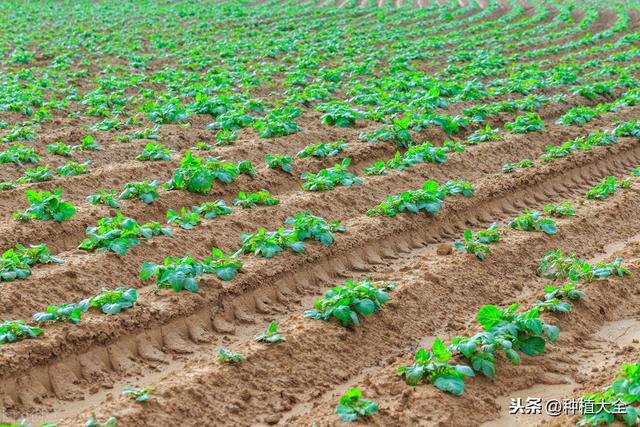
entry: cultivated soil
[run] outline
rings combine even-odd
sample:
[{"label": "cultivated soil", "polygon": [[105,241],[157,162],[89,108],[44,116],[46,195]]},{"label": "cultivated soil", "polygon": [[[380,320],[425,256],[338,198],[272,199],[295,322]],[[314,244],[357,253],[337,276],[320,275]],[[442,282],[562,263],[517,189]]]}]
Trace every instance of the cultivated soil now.
[{"label": "cultivated soil", "polygon": [[[425,163],[379,176],[363,175],[370,163],[391,158],[399,148],[390,142],[368,143],[358,138],[361,132],[380,128],[374,121],[360,120],[353,129],[322,125],[322,113],[309,108],[295,121],[303,130],[292,135],[266,140],[250,128],[240,130],[235,144],[193,153],[198,156],[220,156],[229,161],[251,160],[257,176],[240,175],[231,185],[216,183],[208,195],[162,190],[161,197],[149,206],[138,200],[121,201],[123,213],[141,223],[153,220],[166,224],[166,211],[222,199],[230,206],[239,191],[269,190],[279,205],[235,210],[188,231],[173,225],[173,237],[146,238],[123,257],[111,252],[89,252],[77,249],[87,228],[116,210],[84,201],[100,188],[119,188],[131,181],[169,180],[187,149],[202,140],[212,141],[211,116],[193,115],[190,128],[169,123],[158,130],[162,144],[175,151],[170,162],[133,161],[148,141],[117,142],[115,129],[95,135],[103,151],[83,153],[77,160],[90,159],[91,174],[17,186],[0,193],[0,249],[4,251],[18,244],[44,244],[65,263],[36,266],[28,279],[0,283],[0,320],[29,319],[48,305],[79,301],[107,288],[136,287],[139,301],[133,308],[113,316],[87,312],[79,325],[59,323],[47,326],[43,336],[0,347],[0,421],[80,426],[95,413],[100,421],[115,415],[119,426],[342,426],[335,412],[341,394],[356,386],[381,409],[364,424],[379,426],[453,426],[574,425],[579,416],[509,415],[511,398],[575,399],[610,384],[622,364],[640,360],[640,180],[631,177],[631,185],[602,200],[586,200],[585,193],[606,176],[625,178],[640,164],[639,139],[620,136],[616,145],[602,146],[509,174],[500,172],[503,163],[537,158],[547,147],[593,132],[615,129],[617,122],[640,118],[640,106],[629,106],[604,114],[582,126],[561,126],[554,122],[573,106],[612,102],[622,91],[589,100],[563,86],[538,93],[567,93],[567,100],[545,104],[537,112],[545,121],[545,131],[518,135],[503,131],[503,140],[467,146],[465,151],[448,154],[446,163]],[[479,375],[466,381],[465,393],[457,398],[426,384],[411,388],[395,373],[398,367],[412,363],[415,352],[440,337],[447,345],[452,337],[480,332],[475,313],[484,305],[531,307],[552,281],[536,274],[539,258],[558,248],[593,263],[621,259],[632,275],[595,281],[584,286],[587,297],[574,303],[570,314],[543,314],[544,320],[560,327],[559,340],[538,357],[523,357],[521,366],[497,356],[495,381]],[[171,256],[204,259],[214,245],[227,253],[238,250],[242,233],[277,229],[295,212],[307,210],[328,220],[340,220],[346,228],[330,247],[307,241],[305,253],[284,252],[271,259],[243,255],[244,266],[234,280],[225,283],[210,275],[202,277],[198,293],[174,292],[139,279],[141,264]],[[357,329],[303,317],[325,290],[346,280],[367,279],[398,282],[382,310],[366,317]],[[366,211],[392,194],[420,188],[427,178],[443,183],[455,179],[468,179],[476,189],[472,197],[448,197],[439,215],[403,214],[391,218],[367,215]],[[74,145],[88,132],[85,127],[101,120],[94,117],[69,118],[61,111],[40,127],[35,143],[43,163],[58,167],[69,159],[46,153],[46,144],[58,141]],[[28,207],[23,190],[63,190],[63,197],[79,209],[69,221],[14,221],[10,214]],[[364,179],[364,184],[318,192],[302,191],[300,173],[331,166],[346,156],[352,159],[350,171]],[[509,229],[508,223],[527,209],[542,211],[545,205],[572,201],[577,214],[557,219],[558,232],[554,235]],[[505,231],[484,262],[452,247],[466,229],[481,230],[495,222]],[[323,160],[294,158],[308,144],[341,140],[350,145],[339,157]],[[587,29],[554,41],[558,45],[610,28],[617,20],[616,11],[602,7],[600,17]],[[432,126],[413,136],[440,146],[447,140],[464,142],[472,128],[450,136]],[[292,174],[265,167],[265,152],[294,156]],[[130,401],[120,392],[125,386],[155,387],[154,398],[144,403]],[[286,342],[266,346],[253,339],[275,320]],[[236,366],[221,363],[216,356],[220,346],[245,355],[247,359]],[[0,182],[19,178],[24,170],[13,163],[0,165]],[[519,112],[491,115],[486,121],[495,128],[513,120]],[[549,54],[550,66],[568,54],[590,49],[590,45]],[[630,7],[631,27],[613,40],[638,30],[639,11]],[[439,112],[456,115],[476,101],[453,104]],[[511,4],[503,4],[485,19],[495,20],[511,11]],[[89,76],[78,84],[81,95],[94,88]],[[608,54],[586,54],[575,62],[607,58]],[[15,123],[18,113],[2,112],[0,118]],[[260,95],[287,90],[284,82]],[[158,59],[147,72],[159,71],[165,65]],[[550,14],[542,24],[551,22],[558,11],[550,6]],[[426,59],[418,67],[428,73],[431,66]],[[573,11],[576,22],[583,18],[581,10]],[[546,42],[512,52],[544,47]],[[444,60],[433,72],[446,68]],[[336,8],[331,2],[317,7]],[[446,51],[435,57],[446,60]]]}]

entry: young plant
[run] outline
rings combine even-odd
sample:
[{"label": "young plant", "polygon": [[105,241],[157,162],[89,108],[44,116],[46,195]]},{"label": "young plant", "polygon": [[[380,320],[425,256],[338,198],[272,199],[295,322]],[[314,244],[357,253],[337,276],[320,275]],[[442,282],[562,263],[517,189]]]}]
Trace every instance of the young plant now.
[{"label": "young plant", "polygon": [[243,262],[232,256],[224,254],[221,250],[214,246],[212,249],[212,255],[206,258],[202,263],[203,273],[213,273],[220,279],[226,281],[232,280],[237,274],[238,270],[242,268]]},{"label": "young plant", "polygon": [[208,143],[204,141],[198,141],[195,146],[191,147],[192,150],[200,151],[204,151],[211,150],[215,147],[213,145]]},{"label": "young plant", "polygon": [[534,165],[533,161],[532,161],[528,159],[524,159],[520,161],[515,163],[505,163],[502,167],[502,172],[506,173],[510,173],[519,168],[528,168],[533,166]]},{"label": "young plant", "polygon": [[456,180],[452,181],[449,181],[443,186],[447,196],[461,195],[465,197],[469,197],[473,196],[474,191],[474,187],[469,181],[463,180]]},{"label": "young plant", "polygon": [[76,208],[70,203],[65,201],[58,196],[62,196],[62,190],[56,189],[53,193],[45,192],[40,192],[33,190],[24,190],[28,201],[31,205],[28,209],[22,212],[15,212],[13,216],[15,220],[28,221],[32,219],[45,220],[53,220],[60,222],[67,220],[75,215],[77,212]]},{"label": "young plant", "polygon": [[545,300],[560,299],[568,299],[574,301],[585,297],[586,293],[578,289],[579,284],[572,282],[570,282],[558,287],[551,285],[545,287]]},{"label": "young plant", "polygon": [[490,227],[484,230],[479,231],[473,234],[473,239],[477,240],[480,243],[486,244],[491,243],[498,242],[500,239],[500,230],[498,224],[494,222]]},{"label": "young plant", "polygon": [[516,134],[520,134],[532,132],[542,132],[544,128],[544,123],[540,116],[534,113],[527,113],[527,114],[518,116],[514,122],[510,122],[505,124],[505,128],[511,132]]},{"label": "young plant", "polygon": [[219,180],[226,184],[230,183],[241,173],[245,173],[251,175],[255,175],[255,171],[249,161],[241,161],[237,165],[214,158],[203,159],[192,156],[188,149],[178,168],[174,172],[173,178],[164,185],[168,190],[181,189],[185,189],[191,192],[205,194],[209,192],[215,180]]},{"label": "young plant", "polygon": [[306,311],[303,316],[314,319],[328,321],[334,318],[341,322],[342,326],[347,327],[353,325],[357,327],[360,326],[360,322],[359,315],[366,316],[370,315],[376,311],[381,310],[383,305],[389,298],[387,291],[395,288],[396,283],[376,282],[372,282],[369,278],[361,282],[354,282],[350,280],[345,281],[344,285],[334,287],[326,291],[323,299],[316,300],[314,304],[315,309]]},{"label": "young plant", "polygon": [[473,370],[469,366],[463,365],[451,365],[449,362],[453,357],[438,337],[433,344],[431,351],[427,352],[423,347],[415,354],[415,361],[413,365],[400,367],[397,371],[399,375],[404,376],[406,383],[409,385],[415,386],[421,383],[431,383],[439,389],[457,396],[463,394],[464,390],[464,381],[466,377],[471,377],[475,375]]},{"label": "young plant", "polygon": [[400,213],[407,212],[415,214],[421,211],[435,215],[439,213],[446,196],[446,189],[442,187],[435,181],[431,180],[425,182],[422,189],[404,192],[398,195],[391,195],[384,201],[367,211],[367,215],[379,215],[393,217]]},{"label": "young plant", "polygon": [[[546,345],[545,337],[550,342],[555,343],[560,330],[555,326],[544,322],[539,318],[541,311],[546,311],[545,307],[538,305],[524,313],[517,313],[518,305],[514,303],[506,309],[502,310],[492,305],[483,306],[477,313],[478,322],[483,326],[484,330],[471,337],[454,337],[448,349],[451,352],[459,353],[469,360],[474,371],[481,372],[486,376],[493,379],[495,375],[495,353],[502,350],[506,356],[513,364],[520,364],[521,360],[519,351],[529,356],[535,356],[543,353]],[[554,308],[561,306],[555,301],[546,301],[552,303]]]},{"label": "young plant", "polygon": [[556,124],[567,126],[577,125],[581,126],[589,122],[594,119],[599,117],[599,113],[597,109],[594,109],[583,105],[579,105],[570,109],[566,113],[556,120]]},{"label": "young plant", "polygon": [[120,208],[120,205],[116,198],[115,190],[111,189],[108,193],[103,189],[99,189],[98,193],[89,196],[85,199],[93,205],[103,204],[109,207],[116,209]]},{"label": "young plant", "polygon": [[144,280],[154,277],[159,288],[165,288],[169,287],[178,293],[184,289],[190,292],[198,292],[198,277],[202,276],[204,272],[204,268],[202,264],[186,256],[182,258],[170,257],[165,258],[164,263],[161,265],[150,262],[143,263],[139,277]]},{"label": "young plant", "polygon": [[204,202],[198,206],[193,206],[191,211],[203,216],[206,220],[212,219],[220,215],[227,215],[232,213],[232,208],[228,207],[223,200],[218,200],[214,202]]},{"label": "young plant", "polygon": [[51,305],[47,306],[46,310],[43,312],[36,313],[33,317],[36,322],[41,323],[39,322],[51,321],[68,322],[73,324],[77,324],[81,321],[82,308],[76,304],[62,304],[59,306]]},{"label": "young plant", "polygon": [[302,128],[295,123],[295,119],[300,116],[301,112],[300,108],[293,106],[288,106],[281,108],[277,108],[268,113],[263,119],[256,120],[253,125],[259,132],[258,136],[261,138],[271,138],[289,135],[300,131]]},{"label": "young plant", "polygon": [[65,165],[61,166],[56,169],[59,176],[77,176],[83,174],[89,174],[90,172],[88,168],[89,161],[87,161],[80,163],[72,161],[68,161]]},{"label": "young plant", "polygon": [[228,363],[234,365],[238,365],[242,361],[246,359],[246,357],[239,353],[234,353],[230,351],[223,347],[218,350],[218,359],[225,363]]},{"label": "young plant", "polygon": [[365,169],[364,171],[365,175],[384,175],[388,174],[388,170],[386,168],[385,162],[383,161],[378,161],[373,164]]},{"label": "young plant", "polygon": [[123,389],[123,394],[132,400],[139,402],[143,402],[148,400],[152,398],[152,394],[156,389],[151,387],[146,387],[141,389],[129,387],[128,386]]},{"label": "young plant", "polygon": [[15,248],[15,253],[17,253],[27,265],[31,266],[36,264],[63,263],[62,259],[52,256],[51,253],[46,244],[30,245],[28,248],[19,244]]},{"label": "young plant", "polygon": [[423,128],[431,126],[438,126],[448,135],[460,132],[461,129],[466,129],[469,121],[467,118],[458,116],[452,116],[445,114],[426,113],[421,119],[417,121],[413,128],[415,131],[419,131]]},{"label": "young plant", "polygon": [[142,152],[137,156],[136,155],[135,160],[144,161],[167,161],[171,160],[171,154],[175,151],[164,147],[160,142],[149,142],[144,148]]},{"label": "young plant", "polygon": [[0,164],[13,163],[23,168],[24,163],[28,163],[37,164],[39,161],[39,157],[33,148],[26,148],[21,144],[17,146],[10,146],[6,151],[0,152]]},{"label": "young plant", "polygon": [[392,142],[401,147],[409,147],[413,143],[410,131],[410,127],[412,120],[412,116],[408,114],[402,118],[394,118],[391,125],[385,125],[383,128],[367,132],[362,132],[359,137],[360,139],[364,139],[370,142],[384,141]]},{"label": "young plant", "polygon": [[168,224],[174,223],[178,224],[182,228],[188,230],[192,229],[196,226],[201,224],[202,222],[198,213],[192,209],[192,210],[188,212],[186,208],[182,207],[181,210],[181,214],[180,214],[172,209],[168,209],[166,216]]},{"label": "young plant", "polygon": [[71,157],[73,148],[70,146],[61,142],[55,142],[47,145],[47,151],[52,154],[67,157]]},{"label": "young plant", "polygon": [[31,267],[36,264],[45,264],[53,262],[58,263],[63,263],[61,259],[51,256],[50,251],[44,243],[39,245],[31,245],[28,249],[22,245],[18,245],[14,248],[10,248],[0,256],[0,281],[12,281],[18,279],[25,279],[30,276],[32,272]]},{"label": "young plant", "polygon": [[552,216],[557,217],[570,216],[575,214],[577,212],[572,207],[572,202],[565,202],[557,205],[549,204],[544,207],[544,212]]},{"label": "young plant", "polygon": [[488,123],[484,129],[479,129],[474,132],[468,136],[466,141],[468,145],[473,145],[490,141],[495,141],[502,140],[502,136],[500,134],[500,130],[497,128],[492,129]]},{"label": "young plant", "polygon": [[345,158],[340,165],[335,163],[333,167],[320,170],[317,174],[305,172],[301,176],[302,179],[307,180],[301,186],[303,190],[314,191],[318,191],[331,190],[337,186],[350,186],[354,184],[360,185],[364,182],[360,178],[353,174],[348,172],[348,167],[351,162],[351,158]]},{"label": "young plant", "polygon": [[20,184],[25,183],[43,182],[48,181],[53,179],[53,175],[50,170],[48,166],[43,167],[39,166],[34,169],[29,169],[25,170],[23,176],[19,177],[15,182]]},{"label": "young plant", "polygon": [[386,166],[395,169],[402,170],[420,163],[443,163],[447,161],[447,157],[448,149],[443,147],[436,147],[427,141],[421,144],[410,146],[406,152],[402,155],[398,152],[396,152],[395,156],[387,161]]},{"label": "young plant", "polygon": [[117,420],[115,417],[111,417],[107,419],[104,423],[99,421],[96,417],[96,413],[92,413],[92,417],[88,420],[87,421],[84,426],[87,427],[115,427],[117,424]]},{"label": "young plant", "polygon": [[8,321],[0,322],[0,345],[20,341],[24,339],[28,339],[35,338],[42,334],[42,330],[38,328],[28,326],[21,320],[16,320],[14,321]]},{"label": "young plant", "polygon": [[272,168],[273,169],[278,168],[287,173],[291,173],[292,169],[291,164],[292,160],[291,156],[285,155],[280,155],[276,154],[272,155],[267,153],[265,156],[265,160],[268,168]]},{"label": "young plant", "polygon": [[330,105],[325,109],[325,113],[322,117],[322,123],[326,125],[350,128],[354,126],[357,120],[361,117],[361,113],[357,110],[341,105]]},{"label": "young plant", "polygon": [[111,315],[117,314],[126,309],[133,307],[137,300],[137,292],[135,288],[125,289],[127,288],[120,287],[113,290],[104,289],[97,295],[81,301],[78,305],[82,310],[84,312],[93,307],[100,309],[103,313]]},{"label": "young plant", "polygon": [[297,153],[297,157],[300,158],[313,157],[321,159],[338,155],[341,152],[349,146],[342,140],[338,141],[333,143],[320,143],[306,146],[304,149]]},{"label": "young plant", "polygon": [[225,129],[221,129],[223,130],[218,131],[215,136],[216,140],[216,145],[221,146],[231,145],[237,140],[238,136],[237,132]]},{"label": "young plant", "polygon": [[244,208],[248,208],[255,207],[259,205],[273,206],[279,204],[279,200],[271,197],[270,193],[266,190],[262,189],[256,193],[252,193],[238,192],[238,198],[234,199],[233,204],[236,206],[240,206]]},{"label": "young plant", "polygon": [[298,212],[295,217],[289,217],[285,220],[285,224],[294,226],[294,233],[297,240],[303,241],[307,239],[312,239],[320,242],[326,246],[332,245],[334,238],[334,232],[343,232],[347,229],[338,221],[332,221],[328,223],[323,218],[311,214],[309,210],[304,212]]},{"label": "young plant", "polygon": [[162,235],[165,236],[172,237],[172,232],[171,228],[166,227],[162,227],[160,223],[155,221],[151,221],[142,225],[140,229],[144,231],[145,235],[152,236],[158,236]]},{"label": "young plant", "polygon": [[146,181],[136,182],[132,182],[125,184],[124,188],[119,197],[124,200],[128,199],[137,198],[147,204],[151,204],[152,202],[160,197],[158,190],[160,187],[160,181],[155,180],[150,183]]},{"label": "young plant", "polygon": [[626,188],[630,187],[631,183],[629,179],[625,179],[621,181],[617,181],[614,176],[610,176],[600,181],[600,183],[595,186],[586,193],[586,199],[597,199],[601,200],[606,198],[617,191],[620,188]]},{"label": "young plant", "polygon": [[271,322],[266,332],[258,335],[255,338],[256,341],[265,343],[269,344],[287,341],[284,337],[277,332],[277,326],[276,322]]},{"label": "young plant", "polygon": [[154,234],[154,230],[140,226],[134,219],[124,216],[120,211],[116,211],[116,217],[98,219],[98,226],[94,227],[88,227],[86,231],[87,236],[78,247],[85,250],[112,251],[125,257],[128,248],[134,246],[138,246],[140,242],[139,238],[151,238]]},{"label": "young plant", "polygon": [[288,248],[295,252],[304,252],[304,242],[299,240],[294,230],[286,230],[282,227],[276,231],[267,232],[264,228],[260,228],[256,233],[250,234],[241,234],[242,243],[241,247],[233,256],[243,253],[249,253],[266,258],[271,258]]},{"label": "young plant", "polygon": [[558,231],[554,220],[548,219],[540,219],[540,213],[536,211],[530,211],[525,208],[525,213],[511,221],[509,224],[510,228],[526,231],[541,231],[549,235],[553,235]]},{"label": "young plant", "polygon": [[474,239],[473,232],[470,230],[465,230],[463,236],[463,242],[457,241],[454,243],[454,247],[459,250],[465,250],[469,254],[473,254],[483,262],[485,258],[485,254],[491,253],[489,246],[478,241]]},{"label": "young plant", "polygon": [[362,399],[362,393],[360,389],[356,388],[352,388],[342,395],[339,404],[336,409],[336,413],[342,421],[349,422],[357,421],[360,417],[367,418],[378,411],[378,403],[366,399]]},{"label": "young plant", "polygon": [[82,140],[80,144],[74,146],[73,149],[79,151],[100,151],[101,149],[99,145],[95,141],[92,135],[86,135]]},{"label": "young plant", "polygon": [[592,410],[583,412],[584,418],[577,423],[583,427],[584,425],[593,426],[614,424],[617,420],[629,426],[636,426],[640,417],[637,405],[640,400],[640,361],[635,363],[623,364],[617,378],[611,385],[606,387],[600,392],[586,394],[580,400],[585,408],[588,402]]}]

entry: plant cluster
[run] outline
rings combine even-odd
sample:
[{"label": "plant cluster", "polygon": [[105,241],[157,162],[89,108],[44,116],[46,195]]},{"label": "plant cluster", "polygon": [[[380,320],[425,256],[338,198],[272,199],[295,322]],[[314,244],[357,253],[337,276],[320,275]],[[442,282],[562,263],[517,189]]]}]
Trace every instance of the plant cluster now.
[{"label": "plant cluster", "polygon": [[600,183],[595,186],[586,193],[586,199],[597,199],[601,200],[607,198],[621,188],[628,188],[631,184],[630,180],[626,179],[619,181],[613,176],[610,176],[600,181]]},{"label": "plant cluster", "polygon": [[304,241],[308,239],[316,240],[327,246],[331,245],[334,240],[334,232],[345,232],[345,227],[341,225],[339,221],[328,222],[320,217],[312,215],[309,211],[303,213],[299,212],[295,217],[289,217],[285,222],[286,225],[293,225],[293,228],[286,229],[282,227],[276,231],[269,232],[262,228],[255,233],[242,235],[242,243],[241,247],[234,256],[244,253],[249,253],[266,258],[271,258],[288,248],[294,252],[304,252],[305,248]]},{"label": "plant cluster", "polygon": [[297,153],[297,158],[316,157],[314,158],[324,159],[328,157],[338,156],[337,155],[349,146],[342,140],[332,143],[320,143],[306,146],[305,148]]},{"label": "plant cluster", "polygon": [[312,191],[318,191],[331,190],[338,186],[350,186],[354,184],[360,185],[363,183],[362,179],[347,171],[351,162],[351,158],[345,158],[341,164],[334,164],[332,168],[323,169],[316,173],[305,172],[301,176],[302,180],[306,180],[301,186],[303,190]]},{"label": "plant cluster", "polygon": [[270,154],[265,154],[265,160],[267,167],[273,169],[278,168],[287,173],[291,173],[292,169],[291,164],[292,160],[291,156],[286,155]]},{"label": "plant cluster", "polygon": [[497,223],[493,223],[488,229],[479,231],[480,232],[475,233],[471,230],[465,230],[463,234],[463,240],[454,242],[454,248],[461,250],[465,250],[467,254],[472,254],[482,261],[485,259],[485,254],[491,253],[490,247],[487,244],[499,241],[500,237],[500,232]]},{"label": "plant cluster", "polygon": [[544,129],[544,123],[540,116],[534,113],[527,113],[527,114],[518,116],[514,122],[510,122],[505,124],[505,129],[506,129],[513,133],[518,134],[533,132],[542,132]]},{"label": "plant cluster", "polygon": [[360,417],[365,419],[378,412],[378,403],[362,398],[362,391],[357,388],[350,388],[340,399],[339,404],[336,409],[336,413],[342,421],[349,422],[357,421]]},{"label": "plant cluster", "polygon": [[145,181],[137,182],[132,182],[125,184],[124,188],[119,197],[124,200],[128,199],[137,198],[148,205],[160,197],[158,190],[160,187],[160,182],[156,180],[150,182]]},{"label": "plant cluster", "polygon": [[382,305],[389,299],[388,291],[392,290],[396,287],[396,283],[382,282],[372,282],[370,278],[359,282],[348,280],[342,285],[337,286],[325,291],[324,298],[316,300],[314,304],[315,309],[306,311],[304,316],[314,319],[328,321],[334,318],[340,322],[344,327],[348,327],[352,325],[356,327],[360,326],[360,320],[359,316],[367,316],[382,309]]},{"label": "plant cluster", "polygon": [[259,205],[271,206],[279,204],[279,200],[272,197],[268,191],[263,189],[255,193],[251,193],[239,192],[237,198],[232,202],[236,206],[240,206],[244,208],[250,208],[255,207]]},{"label": "plant cluster", "polygon": [[33,190],[25,190],[25,194],[31,206],[25,211],[13,213],[13,218],[22,221],[29,221],[33,219],[44,220],[54,220],[59,223],[69,219],[74,216],[77,212],[76,208],[70,203],[65,201],[61,198],[62,190],[56,189],[53,193],[47,192],[40,192]]},{"label": "plant cluster", "polygon": [[554,220],[548,219],[542,219],[539,212],[525,209],[525,213],[517,217],[509,223],[510,228],[526,231],[540,231],[550,235],[557,233],[557,227]]},{"label": "plant cluster", "polygon": [[38,264],[61,263],[64,261],[56,257],[52,256],[46,244],[30,245],[28,248],[22,245],[18,245],[14,248],[11,248],[4,252],[0,258],[0,281],[12,281],[18,279],[25,279],[32,274],[31,266]]},{"label": "plant cluster", "polygon": [[218,180],[226,184],[231,183],[240,173],[244,173],[254,176],[255,172],[250,162],[246,161],[241,161],[237,165],[214,158],[205,159],[193,157],[190,150],[187,150],[185,155],[181,161],[180,167],[175,170],[172,179],[165,184],[165,188],[170,190],[179,189],[185,189],[191,192],[205,194],[209,192],[213,185],[214,181]]},{"label": "plant cluster", "polygon": [[623,422],[628,426],[632,426],[637,425],[640,411],[637,406],[640,401],[640,362],[622,364],[617,376],[611,385],[607,386],[600,392],[589,393],[584,395],[581,400],[585,406],[588,402],[593,405],[593,411],[585,411],[583,419],[578,422],[578,425],[596,426],[605,424],[608,425],[613,424],[617,421]]},{"label": "plant cluster", "polygon": [[469,182],[461,180],[451,181],[441,187],[435,180],[429,180],[424,183],[422,189],[404,192],[398,195],[391,195],[384,201],[367,211],[368,215],[396,216],[399,213],[407,212],[416,214],[422,211],[435,215],[439,213],[446,197],[452,195],[461,194],[469,198],[473,193],[473,188]]},{"label": "plant cluster", "polygon": [[111,251],[117,253],[122,256],[125,256],[128,248],[140,245],[140,238],[149,238],[161,234],[167,236],[171,236],[171,230],[160,227],[157,223],[150,223],[139,225],[134,219],[124,216],[120,211],[116,211],[116,216],[104,218],[98,220],[98,225],[93,227],[87,227],[86,232],[87,236],[81,243],[78,248],[90,251]]}]

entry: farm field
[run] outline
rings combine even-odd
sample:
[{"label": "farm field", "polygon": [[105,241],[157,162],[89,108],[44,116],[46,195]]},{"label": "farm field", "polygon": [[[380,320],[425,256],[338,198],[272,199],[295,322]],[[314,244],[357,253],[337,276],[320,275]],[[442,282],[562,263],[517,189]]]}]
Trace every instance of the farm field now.
[{"label": "farm field", "polygon": [[[57,2],[0,2],[0,425],[25,426],[501,426],[640,425],[640,2],[501,0],[468,1],[346,0],[308,2],[104,1]],[[529,398],[542,399],[538,415]],[[547,402],[562,404],[554,414]]]}]

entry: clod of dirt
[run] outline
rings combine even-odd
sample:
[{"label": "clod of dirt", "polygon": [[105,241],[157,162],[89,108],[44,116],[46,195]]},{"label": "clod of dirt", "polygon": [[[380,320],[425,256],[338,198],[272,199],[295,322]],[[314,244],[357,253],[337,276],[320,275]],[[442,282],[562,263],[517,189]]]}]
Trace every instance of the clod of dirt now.
[{"label": "clod of dirt", "polygon": [[443,243],[438,245],[436,252],[439,255],[447,255],[451,254],[453,249],[453,245],[450,243]]}]

